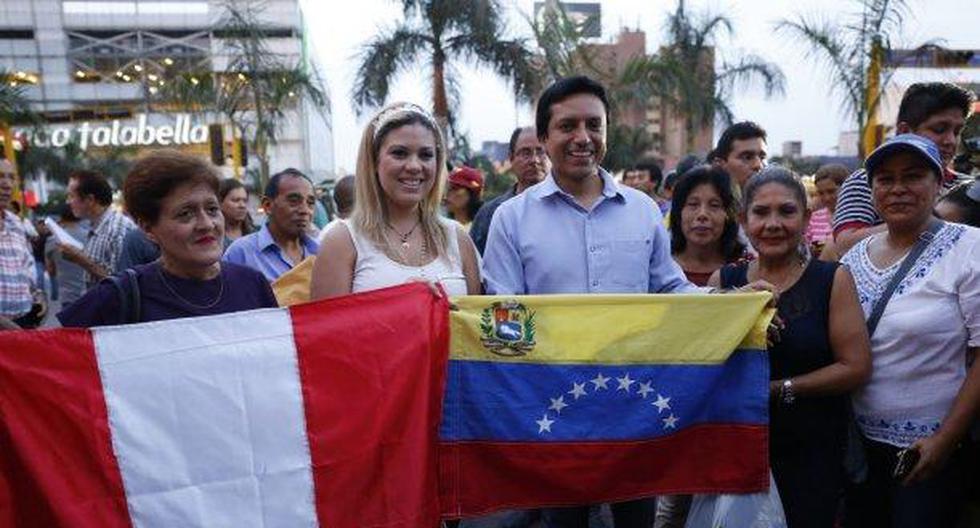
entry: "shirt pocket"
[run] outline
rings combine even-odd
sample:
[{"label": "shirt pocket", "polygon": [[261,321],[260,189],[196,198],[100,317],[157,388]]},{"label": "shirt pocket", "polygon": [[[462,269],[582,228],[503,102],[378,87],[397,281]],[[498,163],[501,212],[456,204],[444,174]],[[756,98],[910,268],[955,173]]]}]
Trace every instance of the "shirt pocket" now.
[{"label": "shirt pocket", "polygon": [[622,236],[613,240],[612,247],[610,277],[612,283],[624,291],[635,292],[646,292],[649,279],[649,263],[651,243],[650,236]]}]

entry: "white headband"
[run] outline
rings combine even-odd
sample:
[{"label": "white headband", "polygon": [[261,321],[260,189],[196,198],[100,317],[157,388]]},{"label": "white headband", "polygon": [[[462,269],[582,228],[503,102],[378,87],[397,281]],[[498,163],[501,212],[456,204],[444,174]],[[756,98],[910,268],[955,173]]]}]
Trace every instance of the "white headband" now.
[{"label": "white headband", "polygon": [[374,126],[373,139],[376,141],[381,130],[390,122],[406,114],[417,114],[425,120],[437,131],[438,127],[433,116],[427,111],[418,105],[411,103],[400,103],[392,106],[383,111],[376,116],[373,122]]}]

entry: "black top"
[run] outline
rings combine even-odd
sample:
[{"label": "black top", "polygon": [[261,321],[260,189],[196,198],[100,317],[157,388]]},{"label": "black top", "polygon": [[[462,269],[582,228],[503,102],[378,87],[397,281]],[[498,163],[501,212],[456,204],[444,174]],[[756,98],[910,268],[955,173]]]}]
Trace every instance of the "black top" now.
[{"label": "black top", "polygon": [[[812,260],[794,285],[780,295],[777,305],[777,313],[786,325],[780,336],[779,342],[769,348],[770,368],[770,380],[776,380],[799,376],[832,364],[835,360],[829,339],[829,320],[830,300],[835,274],[839,264]],[[841,395],[799,398],[791,405],[787,406],[772,401],[770,405],[770,428],[771,446],[774,451],[803,444],[828,443],[825,447],[834,447],[843,441],[844,433],[846,396]],[[728,288],[744,286],[747,282],[748,263],[724,266],[720,271],[721,287]]]},{"label": "black top", "polygon": [[[210,280],[202,281],[177,277],[165,272],[158,261],[148,264],[135,266],[140,292],[141,322],[210,315],[277,306],[276,300],[268,282],[261,273],[250,268],[222,261],[220,276]],[[80,299],[63,309],[57,316],[64,327],[90,327],[119,324],[123,317],[118,290],[109,280],[103,280],[84,294]]]}]

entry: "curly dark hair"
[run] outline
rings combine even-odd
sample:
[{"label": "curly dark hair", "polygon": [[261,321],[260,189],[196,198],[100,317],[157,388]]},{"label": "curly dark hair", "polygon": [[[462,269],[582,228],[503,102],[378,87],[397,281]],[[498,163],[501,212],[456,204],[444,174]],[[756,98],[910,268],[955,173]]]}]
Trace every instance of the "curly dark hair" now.
[{"label": "curly dark hair", "polygon": [[156,150],[139,159],[131,169],[124,183],[123,191],[125,206],[130,215],[140,223],[153,226],[159,218],[164,199],[178,187],[188,184],[204,184],[213,190],[217,197],[219,190],[219,180],[216,169],[205,159],[173,150]]},{"label": "curly dark hair", "polygon": [[673,192],[669,227],[671,235],[671,254],[677,254],[686,250],[687,242],[681,227],[682,211],[687,200],[692,191],[697,187],[704,184],[711,185],[718,193],[721,198],[726,214],[725,224],[720,240],[722,252],[725,260],[730,262],[738,259],[744,254],[746,247],[738,239],[737,204],[732,189],[730,176],[718,166],[701,165],[690,170],[682,175],[677,182]]}]

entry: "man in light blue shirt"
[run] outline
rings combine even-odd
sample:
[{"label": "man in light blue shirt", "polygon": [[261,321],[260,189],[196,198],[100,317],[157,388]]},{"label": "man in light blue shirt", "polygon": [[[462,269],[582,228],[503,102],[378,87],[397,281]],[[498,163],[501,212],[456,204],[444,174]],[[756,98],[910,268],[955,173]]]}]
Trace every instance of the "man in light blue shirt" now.
[{"label": "man in light blue shirt", "polygon": [[316,200],[312,183],[307,176],[295,169],[286,169],[272,176],[266,187],[262,203],[268,214],[268,222],[257,232],[241,237],[230,245],[222,260],[254,268],[260,272],[271,282],[306,258],[317,254],[319,247],[318,241],[306,234],[311,222]]},{"label": "man in light blue shirt", "polygon": [[619,293],[664,293],[697,291],[671,257],[669,234],[663,226],[662,216],[650,197],[631,188],[617,186],[612,177],[598,165],[605,152],[606,100],[584,89],[603,90],[595,81],[571,78],[552,85],[564,90],[579,89],[550,104],[551,115],[541,120],[547,91],[539,101],[537,131],[554,165],[552,173],[540,184],[501,205],[493,217],[484,258],[484,272],[488,294]]},{"label": "man in light blue shirt", "polygon": [[[542,94],[537,104],[536,129],[553,165],[552,173],[541,183],[502,204],[493,217],[484,257],[484,272],[488,294],[624,293],[663,293],[697,291],[671,257],[669,238],[660,213],[651,198],[636,190],[617,186],[611,176],[600,167],[605,151],[608,104],[604,87],[587,77],[571,77],[556,82]],[[654,523],[655,499],[642,499],[611,505],[616,528],[648,528]],[[546,528],[588,526],[588,506],[543,510],[543,517]]]}]

